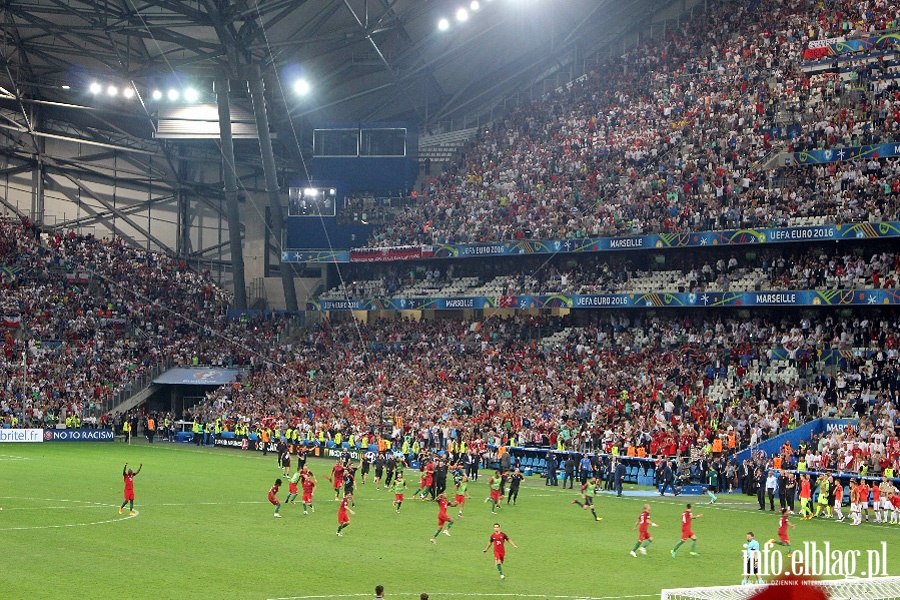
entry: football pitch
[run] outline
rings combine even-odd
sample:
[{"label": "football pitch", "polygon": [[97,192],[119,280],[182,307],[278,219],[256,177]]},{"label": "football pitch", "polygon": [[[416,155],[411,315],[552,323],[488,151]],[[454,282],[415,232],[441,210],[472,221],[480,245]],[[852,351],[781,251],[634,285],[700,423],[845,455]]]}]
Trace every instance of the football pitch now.
[{"label": "football pitch", "polygon": [[[662,588],[740,584],[742,576],[742,546],[750,529],[761,543],[776,536],[778,512],[758,511],[754,498],[725,494],[712,506],[706,496],[666,498],[626,485],[628,497],[600,496],[596,503],[601,522],[571,503],[579,491],[547,486],[537,476],[525,480],[516,506],[504,504],[495,517],[486,503],[488,471],[469,487],[472,497],[448,535],[429,543],[437,525],[437,505],[411,499],[418,482],[417,471],[406,471],[410,490],[399,514],[392,507],[393,494],[358,476],[355,515],[342,537],[336,536],[338,505],[325,478],[334,462],[314,458],[308,464],[318,478],[313,513],[304,516],[301,505],[284,505],[277,520],[265,496],[280,472],[274,455],[142,441],[132,444],[9,444],[0,446],[0,540],[5,552],[0,568],[3,598],[175,598],[254,599],[371,598],[376,584],[384,585],[386,598],[417,598],[426,591],[432,600],[456,598],[488,599],[501,598],[590,599],[658,598]],[[814,541],[821,550],[826,542],[845,568],[859,550],[852,575],[863,576],[871,549],[888,558],[878,574],[900,575],[900,526],[804,521],[792,516],[791,537],[795,551]],[[698,557],[689,556],[690,542],[674,558],[669,554],[681,533],[680,519],[686,502],[694,502]],[[507,546],[504,581],[500,579],[491,552],[483,553],[496,521],[519,547]],[[645,502],[650,504],[654,540],[647,555],[629,556],[638,534],[633,528]],[[117,514],[123,493],[122,468],[126,461],[132,469],[143,463],[143,469],[135,481],[135,516]],[[278,498],[283,501],[288,492],[286,479]]]}]

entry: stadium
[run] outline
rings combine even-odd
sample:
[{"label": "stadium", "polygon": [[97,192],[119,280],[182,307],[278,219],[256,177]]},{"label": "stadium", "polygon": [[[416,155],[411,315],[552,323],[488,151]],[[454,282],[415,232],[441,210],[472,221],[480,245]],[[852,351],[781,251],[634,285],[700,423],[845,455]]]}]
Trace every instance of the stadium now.
[{"label": "stadium", "polygon": [[0,71],[0,538],[8,549],[1,571],[2,598],[238,598],[581,599],[900,598],[900,443],[897,436],[900,383],[900,7],[886,0],[195,0],[22,0],[2,4],[3,67]]}]

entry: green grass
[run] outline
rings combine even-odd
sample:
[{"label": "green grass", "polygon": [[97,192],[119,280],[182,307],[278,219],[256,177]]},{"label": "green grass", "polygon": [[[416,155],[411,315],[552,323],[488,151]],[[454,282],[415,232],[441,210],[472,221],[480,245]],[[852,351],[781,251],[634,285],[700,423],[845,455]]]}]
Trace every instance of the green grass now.
[{"label": "green grass", "polygon": [[[283,506],[281,519],[274,519],[265,495],[280,472],[274,458],[228,449],[198,449],[191,445],[108,444],[8,444],[0,447],[0,539],[5,550],[0,570],[4,598],[237,598],[262,599],[338,595],[370,597],[376,584],[385,585],[387,598],[416,598],[427,590],[433,599],[530,597],[543,598],[659,597],[661,588],[740,584],[741,550],[749,529],[763,542],[776,534],[777,514],[757,511],[752,498],[724,494],[716,506],[708,506],[706,498],[619,498],[603,496],[597,502],[602,523],[570,503],[574,492],[545,486],[536,478],[525,481],[517,506],[504,507],[496,518],[482,501],[487,495],[486,476],[471,486],[472,498],[448,537],[441,535],[436,546],[428,542],[436,526],[437,507],[432,503],[407,500],[400,514],[394,513],[389,492],[375,490],[372,482],[358,487],[356,513],[343,538],[335,537],[337,504],[321,475],[329,471],[332,461],[310,461],[320,481],[316,496],[316,513],[304,517],[300,506]],[[828,541],[839,550],[879,548],[888,539],[888,573],[900,574],[895,538],[900,527],[795,521],[791,536],[796,549],[805,541]],[[674,559],[668,554],[680,535],[680,515],[687,500],[695,503],[699,558],[689,558],[687,544]],[[490,552],[482,554],[496,519],[520,548],[507,547],[506,580],[500,581]],[[657,524],[648,556],[628,556],[637,536],[631,527],[648,499]],[[116,513],[122,498],[122,464],[145,466],[135,481],[137,517],[127,518]]]}]

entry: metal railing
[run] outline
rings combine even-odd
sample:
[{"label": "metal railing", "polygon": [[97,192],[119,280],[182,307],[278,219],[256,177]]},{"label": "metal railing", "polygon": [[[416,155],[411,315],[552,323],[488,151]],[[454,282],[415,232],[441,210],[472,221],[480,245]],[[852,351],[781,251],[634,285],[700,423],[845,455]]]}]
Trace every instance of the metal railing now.
[{"label": "metal railing", "polygon": [[152,380],[171,367],[171,362],[167,358],[165,362],[152,365],[149,369],[134,379],[125,384],[123,388],[103,400],[103,413],[109,413],[112,409],[126,401],[130,398],[144,390],[152,383]]}]

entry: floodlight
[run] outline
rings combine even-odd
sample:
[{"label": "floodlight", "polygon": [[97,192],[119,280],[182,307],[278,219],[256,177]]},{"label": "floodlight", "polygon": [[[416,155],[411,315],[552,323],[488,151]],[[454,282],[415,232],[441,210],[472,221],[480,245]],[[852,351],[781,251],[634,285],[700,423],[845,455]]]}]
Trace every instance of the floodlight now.
[{"label": "floodlight", "polygon": [[461,8],[456,12],[456,17],[457,21],[461,22],[465,22],[468,18],[468,12],[465,8]]},{"label": "floodlight", "polygon": [[116,96],[118,93],[118,89],[117,87],[113,85],[109,85],[107,89],[107,94],[110,96]]},{"label": "floodlight", "polygon": [[438,22],[438,29],[442,31],[444,31],[448,29],[450,25],[449,21],[445,18],[441,18]]},{"label": "floodlight", "polygon": [[123,90],[123,96],[127,99],[131,99],[134,95],[134,91],[132,87],[125,87]]},{"label": "floodlight", "polygon": [[157,101],[162,99],[163,95],[162,91],[157,89],[154,89],[152,93],[152,99]]},{"label": "floodlight", "polygon": [[472,12],[479,10],[480,7],[480,3],[476,0],[472,0],[471,5],[470,3],[470,8]]},{"label": "floodlight", "polygon": [[196,89],[192,88],[187,88],[184,92],[184,97],[186,101],[190,102],[194,102],[198,100],[199,95]]},{"label": "floodlight", "polygon": [[167,94],[167,98],[171,101],[177,101],[179,97],[179,93],[177,89],[172,88],[171,90],[170,88]]},{"label": "floodlight", "polygon": [[310,90],[310,85],[308,81],[304,79],[297,79],[294,84],[294,90],[296,94],[301,95],[306,95]]},{"label": "floodlight", "polygon": [[93,82],[90,84],[89,91],[93,94],[99,94],[102,90],[102,86],[97,82]]}]

